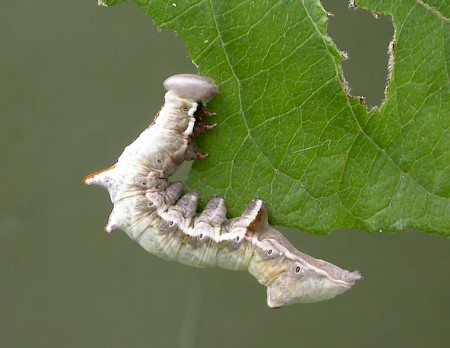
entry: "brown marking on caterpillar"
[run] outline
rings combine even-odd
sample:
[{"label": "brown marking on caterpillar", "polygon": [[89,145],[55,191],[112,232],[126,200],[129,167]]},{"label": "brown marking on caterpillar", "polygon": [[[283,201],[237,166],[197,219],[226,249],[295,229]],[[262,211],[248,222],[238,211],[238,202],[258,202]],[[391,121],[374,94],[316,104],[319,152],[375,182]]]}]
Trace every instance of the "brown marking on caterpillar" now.
[{"label": "brown marking on caterpillar", "polygon": [[105,169],[99,170],[90,174],[85,176],[82,180],[83,185],[84,184],[89,185],[87,182],[88,181],[99,174],[103,173],[104,172],[110,171],[112,169],[117,165],[115,164]]},{"label": "brown marking on caterpillar", "polygon": [[201,119],[214,116],[204,105],[218,93],[218,88],[214,81],[203,76],[183,74],[170,77],[163,83],[166,90],[165,103],[150,126],[131,144],[125,148],[117,163],[109,168],[86,176],[83,181],[87,185],[101,186],[107,189],[114,207],[105,228],[107,232],[119,229],[124,231],[147,251],[165,259],[197,267],[219,267],[236,270],[247,270],[263,285],[267,287],[267,305],[272,308],[303,302],[314,302],[329,299],[349,289],[362,276],[357,272],[349,272],[323,260],[316,259],[295,249],[283,235],[268,224],[267,205],[260,199],[253,200],[240,217],[226,219],[226,205],[223,198],[214,195],[200,214],[196,212],[199,197],[198,193],[192,191],[182,195],[182,182],[169,183],[168,179],[183,161],[206,158],[207,154],[199,150],[193,138],[213,129],[216,124],[205,124]]},{"label": "brown marking on caterpillar", "polygon": [[[260,200],[256,200],[253,202],[257,202],[258,206],[256,208],[258,212],[251,222],[247,228],[247,232],[256,233],[259,231],[263,231],[266,230],[268,222],[268,216],[266,203]],[[244,212],[243,216],[246,213]]]}]

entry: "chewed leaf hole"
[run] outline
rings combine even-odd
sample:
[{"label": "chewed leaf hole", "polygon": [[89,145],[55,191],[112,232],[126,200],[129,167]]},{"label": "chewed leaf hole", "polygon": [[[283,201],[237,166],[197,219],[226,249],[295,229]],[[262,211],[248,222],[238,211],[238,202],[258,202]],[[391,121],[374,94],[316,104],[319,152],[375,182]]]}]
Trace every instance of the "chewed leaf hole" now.
[{"label": "chewed leaf hole", "polygon": [[363,96],[368,107],[380,105],[385,98],[385,91],[388,81],[388,68],[389,60],[388,47],[393,38],[394,32],[391,18],[387,16],[377,16],[363,9],[348,6],[348,1],[322,0],[322,4],[327,11],[332,14],[329,18],[328,34],[336,44],[338,49],[347,53],[348,57],[342,63],[343,72],[352,96]]}]

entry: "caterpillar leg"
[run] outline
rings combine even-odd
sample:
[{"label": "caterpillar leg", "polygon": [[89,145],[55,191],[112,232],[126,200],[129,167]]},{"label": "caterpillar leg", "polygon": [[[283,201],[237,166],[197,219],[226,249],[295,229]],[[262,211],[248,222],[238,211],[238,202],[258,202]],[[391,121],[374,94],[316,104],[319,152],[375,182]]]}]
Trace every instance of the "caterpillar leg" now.
[{"label": "caterpillar leg", "polygon": [[215,128],[217,125],[216,123],[208,124],[203,123],[197,120],[195,123],[193,131],[191,135],[193,137],[198,137],[207,132]]},{"label": "caterpillar leg", "polygon": [[216,113],[214,112],[209,111],[206,107],[200,104],[197,108],[196,112],[194,113],[194,117],[198,120],[200,120],[204,118],[207,118],[216,116]]},{"label": "caterpillar leg", "polygon": [[198,147],[194,140],[191,139],[185,152],[184,157],[185,160],[199,160],[204,159],[208,157],[208,153],[204,152],[201,151]]}]

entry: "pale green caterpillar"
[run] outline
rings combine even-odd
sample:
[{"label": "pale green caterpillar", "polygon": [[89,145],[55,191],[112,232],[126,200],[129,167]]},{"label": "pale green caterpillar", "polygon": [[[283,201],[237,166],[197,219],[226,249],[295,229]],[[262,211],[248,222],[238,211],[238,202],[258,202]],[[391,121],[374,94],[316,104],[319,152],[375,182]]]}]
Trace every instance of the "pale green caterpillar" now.
[{"label": "pale green caterpillar", "polygon": [[193,138],[211,129],[214,125],[202,123],[202,118],[215,115],[205,108],[206,103],[218,93],[218,88],[214,81],[203,76],[182,74],[170,77],[163,83],[166,90],[164,105],[151,125],[131,144],[127,146],[115,165],[105,170],[88,175],[84,180],[84,184],[103,187],[108,190],[114,207],[105,230],[109,232],[119,229],[124,231],[147,251],[165,259],[197,267],[219,267],[235,270],[247,270],[263,285],[267,287],[267,305],[272,308],[303,302],[314,302],[333,298],[349,289],[361,276],[359,272],[348,272],[328,262],[311,257],[296,250],[282,234],[269,225],[266,206],[262,200],[257,199],[251,202],[240,218],[227,219],[225,200],[214,196],[200,214],[196,212],[199,196],[197,192],[188,192],[182,196],[182,183],[169,183],[168,179],[183,161],[203,158],[208,155],[198,150]]}]

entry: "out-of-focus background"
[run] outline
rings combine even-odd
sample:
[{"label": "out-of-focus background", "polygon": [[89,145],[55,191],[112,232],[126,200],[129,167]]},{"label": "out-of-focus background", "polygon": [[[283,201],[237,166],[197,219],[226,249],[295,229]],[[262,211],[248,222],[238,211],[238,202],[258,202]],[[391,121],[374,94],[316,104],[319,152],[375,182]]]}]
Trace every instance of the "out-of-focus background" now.
[{"label": "out-of-focus background", "polygon": [[[107,235],[102,230],[111,209],[106,191],[83,187],[80,181],[85,174],[111,165],[125,146],[144,129],[163,101],[162,81],[171,74],[195,71],[182,40],[170,32],[158,32],[150,20],[132,2],[109,8],[98,8],[95,0],[83,1],[59,0],[22,1],[4,0],[0,8],[0,313],[0,346],[6,348],[25,347],[260,347],[445,347],[450,339],[450,243],[447,238],[415,232],[374,234],[358,231],[336,231],[329,236],[315,236],[296,231],[287,231],[288,238],[301,250],[349,269],[359,269],[366,278],[347,293],[327,302],[287,307],[280,310],[269,310],[265,303],[265,289],[246,273],[221,270],[200,270],[161,260],[145,252],[122,233]],[[354,94],[366,96],[369,105],[378,105],[383,97],[387,65],[387,47],[393,31],[389,18],[375,19],[369,12],[347,9],[347,0],[326,0],[323,6],[335,16],[330,18],[329,32],[340,49],[348,52],[350,59],[344,63],[344,71]]]}]

